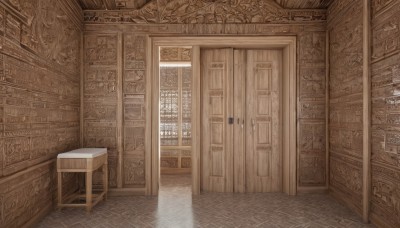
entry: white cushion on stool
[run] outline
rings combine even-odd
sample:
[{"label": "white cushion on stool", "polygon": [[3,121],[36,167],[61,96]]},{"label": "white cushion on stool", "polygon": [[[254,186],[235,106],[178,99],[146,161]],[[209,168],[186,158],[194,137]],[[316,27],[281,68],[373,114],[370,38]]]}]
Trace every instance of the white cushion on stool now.
[{"label": "white cushion on stool", "polygon": [[58,154],[57,158],[93,158],[107,153],[107,148],[82,148],[74,150],[67,152]]}]

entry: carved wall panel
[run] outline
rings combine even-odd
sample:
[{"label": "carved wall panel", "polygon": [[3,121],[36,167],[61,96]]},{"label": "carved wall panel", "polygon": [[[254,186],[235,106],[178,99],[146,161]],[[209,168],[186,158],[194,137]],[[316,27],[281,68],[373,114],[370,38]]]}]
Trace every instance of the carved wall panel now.
[{"label": "carved wall panel", "polygon": [[398,170],[387,167],[372,164],[372,178],[371,201],[371,218],[373,222],[377,222],[377,224],[383,224],[389,227],[398,227],[400,223],[400,200],[399,202],[400,195],[400,173]]},{"label": "carved wall panel", "polygon": [[[72,1],[34,0],[5,0],[0,3],[0,170],[0,227],[21,227],[35,216],[51,209],[55,187],[54,183],[55,171],[54,163],[50,160],[55,158],[58,153],[79,148],[80,114],[80,48],[82,23],[79,18],[82,12]],[[69,187],[65,189],[67,193],[76,186],[76,180],[73,175],[65,180]]]},{"label": "carved wall panel", "polygon": [[299,150],[300,151],[299,158],[299,168],[298,177],[300,186],[324,186],[326,179],[325,168],[326,170],[326,156],[325,152],[326,144],[325,123],[323,122],[318,123],[305,120],[301,120],[300,125],[300,135],[299,143],[300,141]]},{"label": "carved wall panel", "polygon": [[379,225],[391,227],[396,227],[400,226],[400,131],[400,34],[400,3],[397,1],[389,0],[385,1],[373,0],[372,2],[372,60],[373,62],[371,66],[372,74],[371,78],[372,112],[372,149],[371,153],[372,171],[372,188],[371,217],[372,221]]},{"label": "carved wall panel", "polygon": [[[117,56],[118,35],[114,34],[101,34],[97,35],[84,35],[84,63],[85,67],[84,71],[83,92],[83,147],[104,147],[108,149],[109,175],[109,179],[110,187],[116,187],[117,183],[116,175],[118,150],[117,149],[117,97],[118,83]],[[101,182],[101,180],[94,178],[94,182]]]},{"label": "carved wall panel", "polygon": [[160,49],[160,61],[191,61],[191,48],[170,47],[165,47]]},{"label": "carved wall panel", "polygon": [[20,227],[39,213],[49,209],[52,205],[52,197],[54,190],[54,176],[52,172],[55,172],[54,164],[44,164],[46,165],[41,165],[37,168],[29,172],[19,175],[17,175],[12,179],[5,182],[1,181],[0,188],[1,219],[0,224],[1,227]]},{"label": "carved wall panel", "polygon": [[345,1],[339,0],[332,3],[328,10],[328,24],[330,55],[330,87],[329,114],[330,172],[330,190],[333,195],[343,201],[352,208],[361,214],[362,200],[361,202],[362,172],[363,135],[362,114],[363,106],[362,102],[363,80],[363,49],[362,1]]},{"label": "carved wall panel", "polygon": [[300,66],[298,78],[299,81],[298,86],[299,90],[298,94],[299,98],[298,107],[299,130],[300,132],[299,137],[298,184],[300,186],[321,186],[325,185],[326,175],[326,161],[325,134],[326,103],[325,99],[326,95],[325,83],[326,71],[325,67],[326,61],[326,32],[304,32],[300,33],[298,42],[299,48],[299,66]]},{"label": "carved wall panel", "polygon": [[147,101],[145,94],[146,92],[146,54],[147,36],[125,33],[123,47],[124,51],[123,86],[123,91],[124,139],[123,137],[124,145],[124,167],[123,174],[124,178],[123,187],[145,187],[145,132],[146,134],[145,125],[146,120],[145,115],[145,105]]},{"label": "carved wall panel", "polygon": [[330,190],[331,194],[345,203],[351,208],[360,214],[362,210],[362,162],[354,159],[348,156],[335,154],[330,155],[330,184],[331,186]]}]

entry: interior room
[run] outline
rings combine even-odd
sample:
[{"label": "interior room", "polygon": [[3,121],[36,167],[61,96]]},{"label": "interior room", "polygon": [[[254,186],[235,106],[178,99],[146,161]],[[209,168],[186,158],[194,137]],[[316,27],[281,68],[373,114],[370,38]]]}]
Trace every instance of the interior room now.
[{"label": "interior room", "polygon": [[0,227],[309,227],[400,227],[400,0],[147,0],[0,0]]}]

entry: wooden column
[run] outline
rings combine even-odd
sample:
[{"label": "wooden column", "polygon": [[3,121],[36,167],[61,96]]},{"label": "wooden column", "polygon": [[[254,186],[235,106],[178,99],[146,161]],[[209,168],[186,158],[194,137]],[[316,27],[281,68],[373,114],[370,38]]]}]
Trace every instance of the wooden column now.
[{"label": "wooden column", "polygon": [[326,75],[325,82],[326,86],[325,90],[326,92],[325,121],[326,126],[325,124],[326,130],[325,128],[326,149],[325,154],[326,152],[326,188],[329,189],[330,173],[330,135],[329,128],[330,108],[329,110],[330,104],[330,95],[329,91],[330,85],[330,57],[329,59],[330,51],[330,43],[329,30],[327,30],[326,33]]},{"label": "wooden column", "polygon": [[370,34],[370,0],[363,0],[363,221],[367,223],[369,220],[370,198],[371,178],[370,164],[371,148],[371,142],[370,144],[371,136],[371,89],[370,66]]},{"label": "wooden column", "polygon": [[200,46],[193,46],[192,49],[192,110],[192,195],[199,195],[200,193],[200,149],[201,137],[200,139],[201,131],[201,124],[200,120],[201,116],[200,115],[201,111],[200,110],[201,103],[200,80]]},{"label": "wooden column", "polygon": [[160,75],[159,70],[159,50],[160,46],[156,45],[153,45],[153,58],[152,63],[153,67],[152,72],[152,83],[153,87],[152,96],[152,126],[152,168],[151,179],[152,183],[151,194],[154,195],[158,195],[159,185],[159,171],[160,173],[159,164],[159,151],[160,147],[159,142],[159,121],[160,117],[159,112],[160,108],[159,107],[160,87],[159,76]]},{"label": "wooden column", "polygon": [[84,70],[85,66],[84,65],[84,36],[82,32],[81,36],[80,45],[80,57],[81,61],[80,68],[80,146],[81,148],[84,147],[84,76],[85,78]]},{"label": "wooden column", "polygon": [[122,72],[123,65],[122,61],[123,55],[122,56],[123,42],[122,34],[120,31],[118,34],[117,58],[117,114],[116,126],[117,134],[117,149],[118,153],[117,184],[118,189],[123,187],[123,74],[123,70]]}]

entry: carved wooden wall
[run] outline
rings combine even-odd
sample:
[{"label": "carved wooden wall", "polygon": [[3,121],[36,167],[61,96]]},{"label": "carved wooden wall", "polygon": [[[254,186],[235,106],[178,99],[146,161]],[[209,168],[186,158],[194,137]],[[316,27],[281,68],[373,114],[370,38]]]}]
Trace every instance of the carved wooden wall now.
[{"label": "carved wooden wall", "polygon": [[[247,0],[235,5],[228,4],[223,1],[175,1],[152,1],[139,10],[107,11],[85,11],[85,60],[84,113],[94,113],[85,110],[101,110],[97,116],[85,117],[84,131],[86,143],[90,137],[91,146],[105,146],[113,149],[113,154],[110,158],[111,168],[121,171],[111,171],[110,182],[112,187],[137,189],[148,188],[150,184],[146,164],[150,164],[150,152],[139,146],[126,144],[151,139],[144,137],[147,133],[142,126],[147,123],[145,107],[152,101],[144,96],[145,92],[151,94],[151,91],[146,91],[144,86],[146,71],[148,50],[146,44],[149,35],[191,36],[202,35],[214,36],[237,35],[292,35],[298,37],[298,104],[298,137],[299,142],[298,181],[298,190],[326,186],[325,112],[325,96],[326,10],[285,10],[271,0],[256,1]],[[89,86],[88,81],[95,77],[100,88]],[[213,9],[215,13],[202,15],[208,9]],[[118,122],[118,112],[124,121]],[[118,143],[124,141],[124,147],[118,147]],[[123,134],[118,134],[119,128],[124,129]],[[123,103],[123,107],[117,107],[119,102]],[[117,186],[119,178],[122,184]],[[123,91],[119,97],[119,90]],[[126,87],[128,81],[130,86]]]},{"label": "carved wooden wall", "polygon": [[[0,2],[0,227],[19,227],[43,215],[51,208],[54,197],[55,166],[54,159],[58,153],[79,147],[80,115],[80,54],[82,22],[82,13],[79,7],[74,1],[34,0],[5,0]],[[67,181],[69,186],[73,187],[76,179],[70,176]]]},{"label": "carved wooden wall", "polygon": [[359,213],[362,214],[362,181],[363,173],[362,169],[363,143],[363,31],[362,17],[363,3],[361,0],[353,1],[339,0],[333,2],[328,11],[328,30],[330,42],[329,46],[330,56],[329,120],[330,186],[331,193]]},{"label": "carved wooden wall", "polygon": [[372,22],[371,26],[372,38],[372,63],[371,67],[372,73],[372,151],[371,159],[372,161],[371,215],[371,220],[378,225],[390,227],[400,227],[400,2],[395,0],[389,0],[385,1],[377,0],[372,0]]}]

